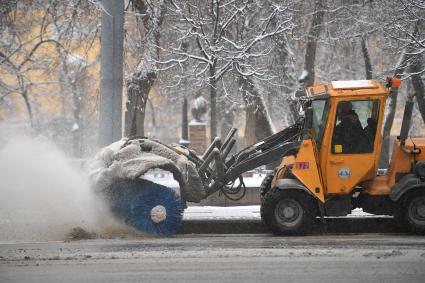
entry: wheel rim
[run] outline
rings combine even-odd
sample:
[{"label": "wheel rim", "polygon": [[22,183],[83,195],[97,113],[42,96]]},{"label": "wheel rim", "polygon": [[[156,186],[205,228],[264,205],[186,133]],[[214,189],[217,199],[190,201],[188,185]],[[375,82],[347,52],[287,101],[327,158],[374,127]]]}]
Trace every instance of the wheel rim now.
[{"label": "wheel rim", "polygon": [[417,225],[424,226],[425,226],[425,196],[421,196],[413,199],[410,203],[408,209],[408,215],[412,222]]},{"label": "wheel rim", "polygon": [[298,201],[291,199],[284,199],[279,201],[275,208],[275,217],[279,223],[280,224],[286,227],[295,227],[301,222],[303,214],[303,209],[301,205]]}]

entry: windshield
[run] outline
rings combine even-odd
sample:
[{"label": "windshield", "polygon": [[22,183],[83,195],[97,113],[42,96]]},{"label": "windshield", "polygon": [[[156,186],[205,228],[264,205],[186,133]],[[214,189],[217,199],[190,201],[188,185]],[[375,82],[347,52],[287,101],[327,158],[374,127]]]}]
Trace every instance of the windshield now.
[{"label": "windshield", "polygon": [[320,150],[320,146],[325,128],[328,112],[328,100],[322,100],[324,99],[320,100],[313,100],[311,105],[313,110],[312,136],[318,145],[318,149]]}]

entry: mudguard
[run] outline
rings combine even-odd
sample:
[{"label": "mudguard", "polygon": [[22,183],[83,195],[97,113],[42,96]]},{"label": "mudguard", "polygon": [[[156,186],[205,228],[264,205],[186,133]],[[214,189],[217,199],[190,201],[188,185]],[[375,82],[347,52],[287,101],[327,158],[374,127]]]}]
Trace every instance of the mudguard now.
[{"label": "mudguard", "polygon": [[275,186],[279,189],[292,189],[301,190],[305,192],[314,197],[308,189],[298,180],[297,179],[283,178],[284,179],[280,179],[276,180]]},{"label": "mudguard", "polygon": [[392,190],[389,197],[393,201],[398,201],[405,193],[414,189],[421,188],[425,189],[425,182],[420,180],[420,179],[417,175],[413,174],[407,174],[398,182],[392,187]]}]

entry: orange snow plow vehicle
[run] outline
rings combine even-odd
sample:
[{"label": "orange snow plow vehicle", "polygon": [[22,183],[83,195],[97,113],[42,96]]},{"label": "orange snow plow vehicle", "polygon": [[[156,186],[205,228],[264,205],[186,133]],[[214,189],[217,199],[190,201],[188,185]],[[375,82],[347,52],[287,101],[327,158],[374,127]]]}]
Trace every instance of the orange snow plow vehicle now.
[{"label": "orange snow plow vehicle", "polygon": [[315,216],[344,216],[350,213],[353,208],[361,208],[366,212],[383,215],[393,215],[400,224],[407,226],[414,232],[425,233],[425,138],[408,138],[409,126],[412,117],[413,101],[411,95],[406,103],[400,134],[394,144],[391,162],[387,171],[378,170],[378,163],[381,152],[382,138],[381,130],[383,121],[386,100],[390,92],[389,88],[394,88],[400,86],[400,80],[390,78],[386,87],[376,81],[335,81],[328,84],[317,85],[307,89],[307,100],[304,106],[306,110],[303,135],[297,153],[285,156],[273,177],[269,177],[263,183],[262,194],[261,216],[266,225],[276,234],[296,234],[307,232]]},{"label": "orange snow plow vehicle", "polygon": [[[136,137],[123,140],[113,149],[107,150],[98,155],[97,168],[94,178],[96,187],[112,196],[112,206],[125,221],[139,228],[161,234],[170,235],[177,230],[186,201],[197,202],[218,191],[230,198],[242,197],[245,188],[241,174],[257,167],[281,160],[280,166],[263,181],[260,194],[262,221],[276,234],[298,234],[307,233],[316,217],[348,215],[355,208],[361,208],[368,213],[394,216],[399,223],[405,225],[413,232],[425,233],[425,139],[408,137],[413,107],[413,99],[410,95],[406,103],[400,134],[394,143],[391,163],[388,170],[378,170],[378,163],[381,152],[383,123],[386,100],[392,90],[400,86],[400,79],[392,78],[384,87],[380,82],[371,80],[335,81],[310,87],[302,99],[304,114],[295,124],[269,137],[234,154],[230,153],[236,141],[234,137],[236,129],[232,129],[223,141],[216,137],[203,155],[198,156],[186,148],[178,145],[169,146],[148,138]],[[180,189],[176,199],[170,189],[140,180],[147,171],[157,168],[170,171],[179,184]],[[124,187],[132,187],[126,197],[121,196]],[[171,209],[169,203],[163,199],[172,199],[175,208]],[[150,193],[143,194],[144,187],[149,187]],[[169,226],[166,221],[171,217],[175,217]]]}]

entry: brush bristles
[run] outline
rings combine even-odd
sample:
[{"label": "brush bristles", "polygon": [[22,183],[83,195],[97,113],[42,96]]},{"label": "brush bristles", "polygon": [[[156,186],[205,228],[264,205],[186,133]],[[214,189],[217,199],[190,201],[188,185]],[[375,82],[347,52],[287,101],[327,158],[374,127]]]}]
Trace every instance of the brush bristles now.
[{"label": "brush bristles", "polygon": [[[123,220],[128,224],[142,231],[152,234],[163,236],[170,236],[176,233],[181,225],[183,210],[180,198],[174,190],[170,188],[142,179],[133,180],[129,179],[120,179],[113,184],[108,191],[112,211],[116,217]],[[157,206],[161,206],[165,208],[165,219],[157,223],[151,219],[151,210]]]}]

